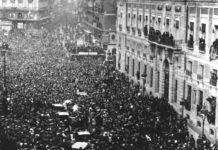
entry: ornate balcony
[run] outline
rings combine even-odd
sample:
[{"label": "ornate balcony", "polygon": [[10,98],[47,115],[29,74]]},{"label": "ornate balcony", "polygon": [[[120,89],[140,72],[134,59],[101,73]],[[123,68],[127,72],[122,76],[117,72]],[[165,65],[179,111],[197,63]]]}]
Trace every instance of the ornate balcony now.
[{"label": "ornate balcony", "polygon": [[154,44],[158,44],[156,45],[164,47],[171,49],[173,49],[177,50],[182,48],[182,42],[183,44],[182,40],[174,40],[174,38],[172,34],[169,34],[169,32],[164,32],[162,35],[161,32],[158,30],[155,31],[153,27],[151,27],[149,31],[148,39],[149,41],[150,42]]}]

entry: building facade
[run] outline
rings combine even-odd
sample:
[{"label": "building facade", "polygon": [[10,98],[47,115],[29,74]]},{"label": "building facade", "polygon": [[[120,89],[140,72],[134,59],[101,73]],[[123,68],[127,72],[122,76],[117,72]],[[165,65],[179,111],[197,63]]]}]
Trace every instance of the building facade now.
[{"label": "building facade", "polygon": [[6,29],[7,30],[13,28],[22,29],[26,29],[32,27],[36,28],[40,28],[45,25],[49,22],[51,18],[50,13],[51,5],[52,1],[50,0],[2,0],[0,3],[1,24],[0,24],[2,29]]},{"label": "building facade", "polygon": [[217,38],[218,28],[218,1],[206,0],[201,2],[193,0],[133,0],[120,0],[117,4],[117,22],[116,26],[117,34],[117,59],[116,68],[127,75],[134,82],[139,84],[143,92],[152,95],[166,98],[174,108],[181,116],[189,118],[188,124],[190,133],[196,137],[201,134],[205,134],[209,140],[215,143],[217,141],[218,121],[216,115],[218,115],[216,104],[218,93],[217,85],[218,53],[218,42]]},{"label": "building facade", "polygon": [[93,43],[97,44],[103,47],[107,50],[111,51],[116,48],[116,4],[116,0],[86,0],[87,2],[86,10],[85,14],[84,23],[89,31],[92,33],[93,37]]}]

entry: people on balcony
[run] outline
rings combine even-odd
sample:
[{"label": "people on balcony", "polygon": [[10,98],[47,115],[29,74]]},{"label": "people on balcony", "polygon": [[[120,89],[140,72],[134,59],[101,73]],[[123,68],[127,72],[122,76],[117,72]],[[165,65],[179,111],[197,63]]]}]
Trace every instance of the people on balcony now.
[{"label": "people on balcony", "polygon": [[172,34],[169,34],[169,32],[164,32],[162,35],[161,32],[158,30],[155,31],[154,28],[150,28],[149,33],[149,40],[160,43],[161,44],[174,47],[175,46],[175,42],[174,38]]},{"label": "people on balcony", "polygon": [[189,48],[193,48],[194,46],[194,44],[193,35],[189,35],[188,46]]},{"label": "people on balcony", "polygon": [[205,47],[206,43],[205,45],[205,39],[201,38],[199,40],[199,48],[201,51],[205,51]]},{"label": "people on balcony", "polygon": [[210,60],[213,60],[217,58],[218,54],[218,39],[216,39],[213,43],[210,49]]}]

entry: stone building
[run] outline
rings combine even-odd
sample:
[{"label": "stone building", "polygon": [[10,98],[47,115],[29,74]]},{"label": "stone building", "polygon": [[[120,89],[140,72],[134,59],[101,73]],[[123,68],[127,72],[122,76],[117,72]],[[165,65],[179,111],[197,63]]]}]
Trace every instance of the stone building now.
[{"label": "stone building", "polygon": [[216,104],[218,93],[217,85],[218,53],[218,1],[210,0],[203,0],[200,2],[197,0],[154,0],[119,0],[117,4],[117,22],[116,26],[117,32],[117,61],[116,65],[117,69],[124,73],[135,83],[139,84],[143,92],[152,95],[166,98],[169,102],[181,116],[190,118],[188,122],[190,133],[196,137],[200,134],[204,134],[213,142],[217,142],[218,120],[215,114],[218,114]]},{"label": "stone building", "polygon": [[30,27],[39,28],[48,23],[51,18],[50,14],[50,10],[52,1],[50,0],[4,0],[0,1],[0,21],[1,19],[0,27],[3,29],[9,30],[13,28],[24,29],[26,29]]},{"label": "stone building", "polygon": [[88,30],[92,33],[93,37],[93,41],[92,42],[103,47],[108,50],[112,51],[112,49],[115,49],[116,45],[116,32],[115,34],[116,28],[116,0],[85,0],[87,1],[86,5],[87,4],[85,15],[84,22]]}]

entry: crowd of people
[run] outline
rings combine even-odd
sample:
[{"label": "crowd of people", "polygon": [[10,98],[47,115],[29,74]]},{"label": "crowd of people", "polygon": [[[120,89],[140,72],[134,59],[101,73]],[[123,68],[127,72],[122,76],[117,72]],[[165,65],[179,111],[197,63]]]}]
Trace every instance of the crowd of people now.
[{"label": "crowd of people", "polygon": [[[181,118],[168,103],[166,99],[156,98],[151,95],[142,95],[138,86],[130,83],[128,78],[123,74],[116,71],[109,65],[102,65],[104,60],[100,57],[82,56],[86,58],[73,60],[67,57],[66,52],[58,44],[55,39],[56,35],[48,34],[42,38],[32,37],[27,37],[19,32],[8,38],[8,42],[12,49],[12,53],[7,56],[7,77],[8,99],[8,114],[0,118],[0,139],[3,149],[6,150],[10,143],[10,150],[16,149],[21,150],[70,150],[72,145],[78,140],[77,136],[77,132],[81,130],[86,130],[90,132],[90,136],[86,140],[88,144],[87,150],[214,150],[216,149],[203,135],[195,142],[194,138],[188,133],[186,118]],[[67,100],[71,101],[67,106],[66,111],[69,112],[69,116],[63,118],[57,115],[57,111],[52,106],[52,104],[63,103]],[[78,91],[84,91],[87,95],[78,96]],[[74,106],[78,106],[78,110],[74,111]],[[84,49],[88,49],[93,47],[84,47]]]}]

